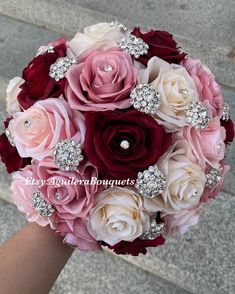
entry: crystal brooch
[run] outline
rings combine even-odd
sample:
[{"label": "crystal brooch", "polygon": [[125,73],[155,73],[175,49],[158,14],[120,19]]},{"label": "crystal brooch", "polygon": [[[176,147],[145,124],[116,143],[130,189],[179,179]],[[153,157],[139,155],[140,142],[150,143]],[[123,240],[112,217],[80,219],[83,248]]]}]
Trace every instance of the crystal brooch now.
[{"label": "crystal brooch", "polygon": [[155,219],[153,219],[150,224],[150,228],[149,231],[144,232],[140,237],[140,239],[145,240],[153,240],[157,237],[163,234],[165,229],[165,224],[163,223],[157,223]]},{"label": "crystal brooch", "polygon": [[206,187],[211,188],[217,184],[217,183],[221,181],[222,177],[222,175],[223,169],[221,165],[219,169],[212,168],[206,176],[207,181],[206,182]]},{"label": "crystal brooch", "polygon": [[56,165],[63,171],[75,171],[77,168],[79,164],[83,159],[81,146],[71,139],[65,139],[67,140],[62,140],[57,143],[55,147],[54,153],[54,157]]},{"label": "crystal brooch", "polygon": [[37,190],[37,191],[34,192],[31,199],[32,201],[33,208],[42,216],[45,217],[51,217],[54,212],[55,211],[51,204],[48,204],[43,197],[41,192]]},{"label": "crystal brooch", "polygon": [[129,35],[128,37],[122,38],[120,42],[119,47],[126,52],[127,52],[134,56],[134,58],[138,58],[142,55],[144,55],[148,53],[149,45],[146,43],[140,38],[138,38],[133,35]]},{"label": "crystal brooch", "polygon": [[135,185],[135,187],[142,196],[149,198],[153,198],[157,196],[163,192],[166,186],[166,181],[165,177],[157,167],[158,166],[150,166],[148,169],[138,173],[138,176]]},{"label": "crystal brooch", "polygon": [[50,66],[49,76],[57,81],[57,82],[65,77],[65,75],[69,68],[74,64],[76,64],[76,60],[74,58],[64,57],[60,57],[62,58],[58,58],[55,63]]},{"label": "crystal brooch", "polygon": [[229,103],[225,103],[223,107],[222,120],[228,121],[230,117],[230,108],[228,104]]},{"label": "crystal brooch", "polygon": [[39,48],[36,54],[36,58],[37,57],[46,53],[54,53],[55,51],[54,52],[54,47],[51,45],[47,45],[49,46],[43,46]]},{"label": "crystal brooch", "polygon": [[208,110],[201,102],[193,101],[189,103],[188,107],[187,105],[186,116],[186,122],[194,127],[195,127],[196,130],[199,130],[207,128],[209,123],[210,118]]},{"label": "crystal brooch", "polygon": [[6,128],[5,133],[6,136],[8,140],[11,145],[11,146],[15,147],[14,138],[12,134],[8,128]]},{"label": "crystal brooch", "polygon": [[130,95],[131,99],[131,103],[135,109],[136,109],[147,114],[152,114],[152,115],[156,114],[157,110],[161,104],[160,95],[157,90],[152,87],[151,85],[145,84],[139,84],[132,90]]}]

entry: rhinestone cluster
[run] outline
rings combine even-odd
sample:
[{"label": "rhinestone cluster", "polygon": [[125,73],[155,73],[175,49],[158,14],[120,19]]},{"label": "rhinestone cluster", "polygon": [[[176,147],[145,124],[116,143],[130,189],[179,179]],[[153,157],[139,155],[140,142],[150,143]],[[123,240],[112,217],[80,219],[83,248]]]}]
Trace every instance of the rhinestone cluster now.
[{"label": "rhinestone cluster", "polygon": [[157,196],[163,192],[166,186],[166,181],[165,177],[156,166],[150,166],[148,169],[138,173],[138,176],[135,185],[135,187],[139,192],[142,196],[149,198],[153,198]]},{"label": "rhinestone cluster", "polygon": [[110,25],[112,26],[110,27],[117,27],[121,29],[119,30],[123,30],[125,33],[128,29],[127,26],[126,26],[117,20],[113,20],[115,21],[112,21]]},{"label": "rhinestone cluster", "polygon": [[72,171],[76,170],[79,164],[83,159],[82,152],[80,144],[76,144],[76,142],[71,139],[65,139],[67,140],[62,140],[57,143],[55,147],[54,153],[54,157],[56,165],[63,171]]},{"label": "rhinestone cluster", "polygon": [[186,111],[186,122],[193,126],[197,130],[199,130],[207,128],[210,118],[208,111],[208,110],[201,102],[193,101],[189,103],[189,104]]},{"label": "rhinestone cluster", "polygon": [[206,183],[206,187],[211,188],[217,184],[217,183],[221,181],[222,177],[222,175],[223,169],[221,165],[219,169],[212,168],[208,174],[206,176],[207,181]]},{"label": "rhinestone cluster", "polygon": [[36,57],[42,55],[46,53],[54,53],[55,51],[54,52],[54,47],[51,45],[47,45],[49,46],[43,46],[39,48],[36,54]]},{"label": "rhinestone cluster", "polygon": [[54,212],[55,211],[51,204],[46,203],[46,202],[43,197],[41,192],[37,190],[37,191],[34,192],[31,199],[32,201],[33,208],[42,216],[45,217],[51,217]]},{"label": "rhinestone cluster", "polygon": [[119,45],[120,48],[134,56],[134,58],[138,58],[142,55],[144,55],[148,53],[149,45],[146,43],[140,38],[138,38],[133,35],[129,35],[129,36],[122,39]]},{"label": "rhinestone cluster", "polygon": [[130,95],[131,99],[131,104],[132,104],[134,108],[147,114],[151,114],[152,115],[156,114],[157,110],[161,104],[160,95],[157,90],[152,87],[151,85],[145,84],[138,84],[132,91]]},{"label": "rhinestone cluster", "polygon": [[50,66],[49,76],[57,81],[64,78],[66,73],[71,66],[76,63],[76,60],[74,58],[64,57],[60,57],[62,58],[58,58],[55,63]]},{"label": "rhinestone cluster", "polygon": [[222,121],[223,120],[228,121],[230,117],[230,108],[228,104],[229,103],[225,103],[223,107]]},{"label": "rhinestone cluster", "polygon": [[5,134],[10,144],[14,147],[15,147],[14,138],[12,134],[8,128],[6,128],[5,133]]},{"label": "rhinestone cluster", "polygon": [[157,223],[155,219],[153,219],[150,224],[150,230],[144,233],[140,236],[140,239],[145,240],[153,240],[158,236],[159,236],[164,233],[165,228],[165,224],[163,223]]}]

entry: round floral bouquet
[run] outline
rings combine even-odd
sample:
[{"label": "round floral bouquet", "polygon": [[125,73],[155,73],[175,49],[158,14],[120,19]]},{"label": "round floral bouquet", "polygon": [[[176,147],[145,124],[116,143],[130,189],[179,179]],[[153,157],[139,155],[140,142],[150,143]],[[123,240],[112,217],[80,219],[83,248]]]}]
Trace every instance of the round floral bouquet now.
[{"label": "round floral bouquet", "polygon": [[5,131],[0,138],[0,152],[2,161],[13,176],[12,197],[19,210],[25,213],[28,221],[44,226],[48,225],[63,237],[64,242],[84,251],[100,249],[106,245],[118,254],[145,254],[148,248],[164,244],[164,237],[177,232],[183,234],[198,221],[202,206],[219,193],[229,166],[225,164],[225,149],[234,138],[234,126],[229,114],[229,106],[225,102],[219,86],[210,70],[198,60],[194,60],[178,47],[171,34],[165,31],[153,30],[144,33],[138,27],[131,31],[117,21],[111,23],[101,23],[85,28],[83,33],[77,33],[71,41],[60,39],[40,48],[23,72],[21,77],[16,77],[10,81],[7,90],[7,110],[10,116],[4,121]]}]

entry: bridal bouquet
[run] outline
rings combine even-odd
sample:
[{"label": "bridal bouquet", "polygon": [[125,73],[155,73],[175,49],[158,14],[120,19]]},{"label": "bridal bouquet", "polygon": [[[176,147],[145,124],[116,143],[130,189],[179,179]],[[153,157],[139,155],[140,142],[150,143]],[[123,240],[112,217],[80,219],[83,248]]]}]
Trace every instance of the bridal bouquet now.
[{"label": "bridal bouquet", "polygon": [[22,76],[11,80],[7,88],[7,110],[10,116],[4,121],[5,131],[0,137],[0,153],[2,161],[12,175],[12,198],[18,209],[26,214],[27,220],[43,226],[48,225],[63,237],[63,241],[83,251],[98,250],[105,246],[119,254],[145,254],[148,248],[164,244],[164,238],[174,233],[184,234],[189,228],[198,222],[202,207],[219,193],[229,167],[225,162],[226,147],[234,138],[234,128],[229,112],[229,106],[225,102],[219,86],[210,70],[198,60],[193,59],[178,47],[171,34],[165,31],[153,30],[144,33],[137,26],[133,31],[116,21],[111,23],[101,23],[84,28],[84,33],[77,33],[71,41],[60,39],[39,48],[36,54],[23,71]]}]

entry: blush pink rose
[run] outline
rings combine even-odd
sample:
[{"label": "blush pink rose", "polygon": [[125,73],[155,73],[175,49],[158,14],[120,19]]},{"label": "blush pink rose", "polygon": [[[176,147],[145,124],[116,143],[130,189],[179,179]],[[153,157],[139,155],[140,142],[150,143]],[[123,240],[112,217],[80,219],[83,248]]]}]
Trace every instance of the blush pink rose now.
[{"label": "blush pink rose", "polygon": [[214,76],[207,67],[206,67],[198,60],[193,60],[192,58],[188,57],[182,61],[181,65],[185,67],[193,79],[196,85],[198,93],[199,93],[199,99],[200,101],[204,101],[208,104],[210,105],[212,112],[213,117],[217,116],[221,117],[222,115],[224,102],[224,98],[221,92],[221,89],[219,85],[216,81]]},{"label": "blush pink rose", "polygon": [[94,200],[94,196],[98,189],[98,184],[89,185],[78,181],[89,181],[93,177],[98,178],[98,173],[97,168],[90,163],[83,161],[78,167],[77,171],[61,171],[55,164],[53,158],[48,157],[41,161],[33,161],[33,176],[34,180],[47,181],[40,189],[44,196],[46,202],[52,204],[56,210],[56,214],[62,219],[70,220],[78,217],[86,219],[91,208],[92,208]]},{"label": "blush pink rose", "polygon": [[53,228],[53,221],[54,215],[53,215],[49,218],[42,217],[37,211],[33,208],[31,199],[34,191],[38,189],[37,188],[29,183],[27,179],[28,177],[28,179],[32,178],[33,171],[32,170],[32,166],[28,164],[25,168],[12,174],[13,178],[13,181],[11,185],[11,189],[12,193],[11,197],[15,205],[17,206],[18,210],[26,214],[26,217],[29,222],[35,222],[39,224],[41,226],[47,226],[49,223]]},{"label": "blush pink rose", "polygon": [[58,219],[57,222],[57,233],[64,237],[64,238],[63,242],[76,248],[82,251],[95,251],[100,250],[100,246],[98,242],[91,236],[87,230],[87,227],[85,221],[79,218],[78,218],[74,220],[64,220]]},{"label": "blush pink rose", "polygon": [[182,211],[176,214],[171,214],[161,213],[161,217],[165,222],[165,233],[169,235],[171,235],[175,233],[178,233],[182,235],[186,233],[190,227],[191,227],[197,224],[199,220],[201,207],[197,205],[197,206],[193,207],[189,209],[182,210]]},{"label": "blush pink rose", "polygon": [[83,115],[79,112],[71,109],[65,100],[58,98],[51,98],[36,102],[33,106],[23,112],[18,112],[13,114],[13,118],[9,123],[8,127],[14,138],[14,142],[18,152],[22,158],[31,157],[35,159],[40,160],[52,154],[53,149],[58,141],[69,138],[73,138],[76,142],[83,145],[85,134],[85,127]]},{"label": "blush pink rose", "polygon": [[129,96],[130,92],[136,83],[137,69],[134,67],[133,62],[129,54],[117,48],[110,48],[112,49],[104,50],[98,49],[91,52],[78,64],[71,66],[66,75],[67,80],[66,95],[71,108],[83,111],[101,111],[128,108],[130,105],[130,100]]},{"label": "blush pink rose", "polygon": [[177,140],[182,139],[186,139],[189,143],[193,152],[198,160],[198,164],[205,169],[207,164],[214,168],[219,168],[219,162],[224,158],[225,154],[225,145],[224,141],[226,136],[225,128],[220,125],[220,121],[219,117],[216,117],[210,121],[208,128],[198,131],[194,128],[190,126],[184,126],[181,130],[174,134],[174,139]]}]

